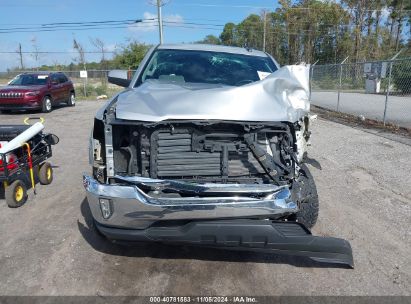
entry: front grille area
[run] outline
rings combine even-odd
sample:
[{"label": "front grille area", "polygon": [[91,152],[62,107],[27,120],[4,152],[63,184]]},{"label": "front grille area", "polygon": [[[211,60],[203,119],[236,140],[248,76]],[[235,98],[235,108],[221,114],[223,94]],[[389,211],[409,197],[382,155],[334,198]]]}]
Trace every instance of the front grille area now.
[{"label": "front grille area", "polygon": [[0,98],[21,98],[25,95],[23,93],[17,92],[0,92]]},{"label": "front grille area", "polygon": [[229,176],[245,176],[251,174],[255,174],[259,173],[264,174],[264,171],[261,166],[250,151],[249,152],[240,154],[236,153],[229,153],[228,168],[229,166]]},{"label": "front grille area", "polygon": [[187,133],[175,134],[171,134],[168,132],[160,132],[156,134],[157,140],[153,147],[154,153],[153,157],[155,158],[152,163],[151,174],[158,177],[197,176],[197,175],[206,176],[219,176],[221,173],[221,153],[217,152],[192,152],[192,135]]},{"label": "front grille area", "polygon": [[113,155],[115,175],[126,176],[138,176],[163,179],[179,179],[189,181],[228,183],[272,183],[274,179],[279,185],[284,180],[292,176],[293,165],[290,153],[292,146],[291,136],[287,125],[282,123],[275,123],[266,126],[261,124],[216,122],[201,121],[199,122],[164,122],[156,124],[151,123],[119,124],[113,125]]},{"label": "front grille area", "polygon": [[201,135],[206,139],[195,140],[196,136],[200,136],[195,130],[185,129],[176,129],[171,134],[170,130],[163,130],[152,133],[151,141],[151,151],[150,176],[155,178],[196,177],[203,176],[208,177],[212,176],[219,177],[230,177],[249,176],[257,174],[265,174],[261,166],[249,150],[243,146],[236,148],[233,142],[223,136],[225,134],[220,134],[211,140],[207,136]]}]

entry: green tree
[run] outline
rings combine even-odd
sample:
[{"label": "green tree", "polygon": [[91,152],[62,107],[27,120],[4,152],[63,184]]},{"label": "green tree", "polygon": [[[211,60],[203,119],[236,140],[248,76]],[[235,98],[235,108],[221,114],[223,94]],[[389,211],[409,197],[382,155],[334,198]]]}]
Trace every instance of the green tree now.
[{"label": "green tree", "polygon": [[149,48],[149,46],[145,44],[136,41],[132,41],[127,45],[122,47],[121,51],[118,53],[116,53],[110,65],[117,68],[128,69],[136,69],[144,57]]},{"label": "green tree", "polygon": [[196,42],[196,43],[205,44],[211,44],[216,45],[221,44],[221,42],[219,38],[213,35],[208,35],[203,39],[201,40]]},{"label": "green tree", "polygon": [[235,34],[236,26],[234,23],[230,22],[225,24],[223,31],[220,35],[220,37],[219,37],[222,44],[230,46],[237,46]]},{"label": "green tree", "polygon": [[245,46],[250,47],[256,49],[261,49],[263,44],[262,39],[263,41],[263,21],[260,16],[254,14],[249,15],[249,16],[236,26],[235,31],[237,37],[237,46]]},{"label": "green tree", "polygon": [[[322,63],[338,63],[348,55],[353,62],[377,59],[385,59],[407,44],[411,47],[411,2],[407,0],[343,0],[339,1],[323,0],[278,0],[279,7],[266,15],[266,51],[271,54],[282,64],[292,64],[303,61],[310,63],[318,60]],[[261,49],[263,44],[264,18],[255,14],[251,14],[238,24],[226,23],[220,36],[221,44],[239,46],[248,46],[252,48]],[[383,17],[383,12],[386,8],[391,12],[387,18]],[[409,30],[404,27],[409,26]]]}]

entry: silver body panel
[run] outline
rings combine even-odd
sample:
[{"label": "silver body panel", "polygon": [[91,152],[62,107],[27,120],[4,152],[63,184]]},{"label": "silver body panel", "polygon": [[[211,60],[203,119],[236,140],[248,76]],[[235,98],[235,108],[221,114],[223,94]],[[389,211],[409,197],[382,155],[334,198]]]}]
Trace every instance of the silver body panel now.
[{"label": "silver body panel", "polygon": [[[204,119],[216,119],[255,121],[286,121],[295,122],[309,110],[309,68],[305,66],[288,66],[281,68],[274,58],[268,54],[260,51],[236,47],[196,44],[165,44],[151,47],[138,67],[128,89],[114,96],[96,113],[96,118],[102,121],[105,110],[115,99],[118,108],[120,106],[118,118],[147,121],[159,121],[163,119],[186,119],[194,119],[191,114]],[[167,84],[148,85],[147,91],[142,92],[143,86],[136,87],[137,81],[153,53],[157,49],[175,49],[224,52],[244,55],[270,58],[279,69],[264,80],[240,87],[204,87],[204,94],[188,86],[177,88],[181,93],[185,92],[184,101],[174,100],[160,93],[156,94],[157,86],[166,91],[172,88]],[[195,109],[201,104],[216,108],[201,113]],[[140,114],[137,108],[141,105],[150,107]],[[237,110],[241,107],[249,113],[236,112],[231,114],[232,110]],[[186,105],[187,99],[191,101],[188,108],[181,111],[181,107]],[[154,104],[150,104],[154,97],[146,95],[154,93],[157,99]],[[206,95],[210,93],[219,100],[215,101]],[[167,104],[167,109],[173,112],[166,112],[160,108]],[[232,101],[226,98],[235,98]],[[172,101],[172,105],[167,103]],[[231,112],[223,115],[227,111]],[[193,98],[202,98],[197,100]],[[128,108],[131,104],[132,108]]]},{"label": "silver body panel", "polygon": [[226,46],[221,45],[199,44],[162,44],[157,47],[157,49],[180,50],[202,51],[219,52],[236,54],[252,56],[261,57],[267,57],[268,55],[267,53],[257,50],[238,47]]},{"label": "silver body panel", "polygon": [[305,66],[284,66],[264,79],[250,84],[238,87],[202,84],[187,84],[166,83],[156,80],[148,80],[138,87],[124,92],[118,96],[116,107],[116,119],[156,122],[167,120],[205,120],[254,121],[268,122],[273,121],[296,122],[310,110],[309,103],[309,87],[308,80],[309,68]]},{"label": "silver body panel", "polygon": [[[260,199],[240,196],[218,197],[207,197],[161,198],[152,197],[143,192],[140,188],[134,185],[113,185],[101,184],[90,176],[83,175],[83,183],[87,193],[87,197],[91,211],[94,217],[98,222],[109,226],[127,228],[142,229],[146,228],[156,221],[179,220],[216,219],[251,217],[273,217],[280,216],[297,212],[298,208],[296,204],[289,199],[291,195],[289,189],[285,187],[277,187],[272,184],[273,192]],[[113,213],[111,217],[107,219],[103,219],[99,204],[99,198],[109,199],[112,204]],[[148,182],[158,183],[159,180],[151,180],[146,178],[144,182]],[[244,185],[244,187],[252,187],[255,185]],[[238,190],[241,194],[241,184]],[[219,187],[218,183],[215,187]]]}]

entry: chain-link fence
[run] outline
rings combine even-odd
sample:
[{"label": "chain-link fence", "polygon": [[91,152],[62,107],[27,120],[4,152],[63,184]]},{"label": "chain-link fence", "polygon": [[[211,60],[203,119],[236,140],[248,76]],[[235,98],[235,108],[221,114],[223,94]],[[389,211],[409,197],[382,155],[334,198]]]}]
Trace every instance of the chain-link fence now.
[{"label": "chain-link fence", "polygon": [[322,65],[313,65],[311,71],[311,98],[312,104],[336,111],[356,115],[362,118],[367,118],[406,127],[411,129],[411,58],[394,60],[342,64]]}]

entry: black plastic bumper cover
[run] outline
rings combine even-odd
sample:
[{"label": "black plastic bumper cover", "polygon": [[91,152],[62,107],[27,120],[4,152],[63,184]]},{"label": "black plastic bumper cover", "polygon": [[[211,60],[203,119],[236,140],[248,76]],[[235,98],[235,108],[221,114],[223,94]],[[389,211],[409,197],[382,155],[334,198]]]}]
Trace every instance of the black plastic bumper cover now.
[{"label": "black plastic bumper cover", "polygon": [[305,256],[319,262],[344,264],[352,268],[354,266],[351,246],[348,241],[337,238],[313,236],[305,226],[296,222],[290,222],[259,220],[220,220],[216,221],[195,221],[181,226],[151,227],[144,230],[123,229],[104,226],[96,222],[97,229],[110,240],[129,241],[156,242],[214,247],[233,248],[299,256]]}]

